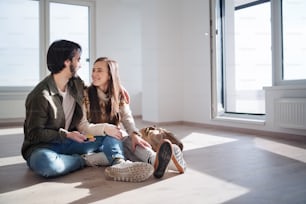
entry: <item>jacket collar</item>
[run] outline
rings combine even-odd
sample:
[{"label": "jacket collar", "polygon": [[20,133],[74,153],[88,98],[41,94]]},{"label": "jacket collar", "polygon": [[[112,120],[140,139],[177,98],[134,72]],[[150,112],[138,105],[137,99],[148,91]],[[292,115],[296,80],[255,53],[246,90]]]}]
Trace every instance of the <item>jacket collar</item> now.
[{"label": "jacket collar", "polygon": [[52,74],[50,74],[47,78],[47,82],[49,89],[49,93],[51,96],[58,95],[59,93],[58,89],[55,82],[54,78]]},{"label": "jacket collar", "polygon": [[[60,94],[55,82],[54,78],[52,74],[50,74],[47,78],[47,82],[49,89],[51,97],[52,96]],[[67,89],[71,95],[72,94],[74,97],[76,94],[73,87],[74,86],[73,82],[73,78],[72,78],[68,81],[67,85]]]}]

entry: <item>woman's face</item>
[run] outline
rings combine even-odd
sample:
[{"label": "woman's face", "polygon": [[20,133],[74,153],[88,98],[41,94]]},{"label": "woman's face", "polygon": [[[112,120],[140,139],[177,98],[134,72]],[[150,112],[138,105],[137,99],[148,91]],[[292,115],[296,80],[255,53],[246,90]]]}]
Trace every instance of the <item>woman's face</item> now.
[{"label": "woman's face", "polygon": [[99,61],[95,63],[92,70],[92,82],[94,86],[108,88],[106,87],[110,78],[109,72],[108,65],[106,61]]}]

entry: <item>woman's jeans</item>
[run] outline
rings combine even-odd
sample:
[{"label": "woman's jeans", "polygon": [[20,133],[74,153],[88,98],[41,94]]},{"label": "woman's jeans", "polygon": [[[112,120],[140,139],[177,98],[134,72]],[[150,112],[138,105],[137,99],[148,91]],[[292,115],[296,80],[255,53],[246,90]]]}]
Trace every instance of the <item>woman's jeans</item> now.
[{"label": "woman's jeans", "polygon": [[124,158],[122,141],[121,141],[109,136],[97,136],[95,141],[91,142],[79,143],[70,139],[65,139],[62,143],[54,144],[50,147],[46,148],[40,148],[33,151],[31,155],[27,161],[28,166],[36,173],[42,176],[47,177],[52,177],[64,175],[79,169],[85,167],[85,161],[81,155],[90,153],[95,152],[104,152],[110,164],[112,163],[113,159],[118,158]]}]

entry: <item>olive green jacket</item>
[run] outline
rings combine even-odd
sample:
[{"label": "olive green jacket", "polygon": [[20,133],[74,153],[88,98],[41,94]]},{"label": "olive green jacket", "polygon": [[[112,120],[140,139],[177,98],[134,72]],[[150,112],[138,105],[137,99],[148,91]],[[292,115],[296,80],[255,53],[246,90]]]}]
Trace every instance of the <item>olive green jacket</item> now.
[{"label": "olive green jacket", "polygon": [[[24,140],[21,151],[23,157],[26,161],[30,155],[36,148],[47,147],[55,143],[61,143],[65,137],[65,132],[59,130],[65,127],[65,117],[62,105],[62,97],[59,93],[54,80],[53,75],[49,75],[34,88],[28,95],[25,103],[26,111],[26,115],[24,125]],[[67,84],[69,92],[76,101],[75,111],[68,131],[76,130],[83,116],[82,108],[84,84],[82,80],[78,77],[76,78],[71,78]]]}]

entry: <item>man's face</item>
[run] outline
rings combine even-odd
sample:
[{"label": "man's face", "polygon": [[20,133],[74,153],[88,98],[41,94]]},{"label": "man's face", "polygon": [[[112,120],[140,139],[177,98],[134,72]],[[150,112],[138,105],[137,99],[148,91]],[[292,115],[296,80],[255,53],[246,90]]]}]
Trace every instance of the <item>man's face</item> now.
[{"label": "man's face", "polygon": [[81,68],[80,57],[80,53],[78,50],[75,55],[72,59],[70,66],[70,70],[71,74],[72,77],[76,76],[76,74],[78,70],[79,69]]}]

